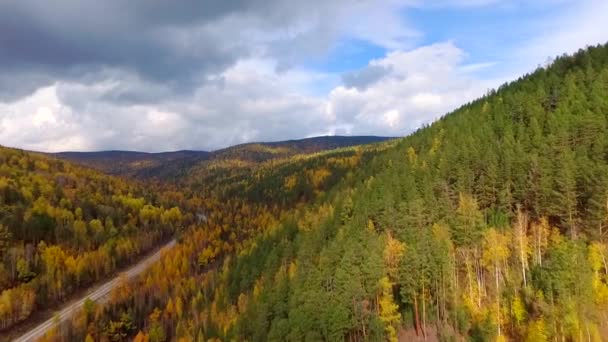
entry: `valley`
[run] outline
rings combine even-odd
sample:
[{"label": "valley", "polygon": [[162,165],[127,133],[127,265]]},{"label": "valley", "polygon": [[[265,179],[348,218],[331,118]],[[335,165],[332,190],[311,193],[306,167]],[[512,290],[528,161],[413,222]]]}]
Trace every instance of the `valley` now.
[{"label": "valley", "polygon": [[[110,48],[102,61],[84,63],[96,50],[75,39],[80,30],[55,29],[82,9],[70,6],[56,18],[41,14],[26,36],[53,39],[54,35],[39,37],[37,24],[62,38],[58,48],[26,56],[50,59],[51,71],[36,74],[46,63],[27,60],[28,73],[14,94],[0,91],[0,139],[5,146],[0,146],[0,340],[55,342],[60,341],[208,342],[231,341],[607,341],[608,328],[608,43],[595,44],[555,58],[485,93],[478,90],[495,81],[491,68],[502,68],[509,56],[483,64],[450,42],[409,49],[401,36],[371,44],[369,35],[338,39],[349,27],[318,31],[339,43],[327,58],[341,62],[305,63],[294,57],[282,62],[268,57],[297,37],[316,25],[284,16],[300,4],[273,4],[280,10],[272,20],[300,23],[279,32],[266,32],[266,19],[255,20],[256,6],[244,6],[245,18],[228,10],[234,3],[201,8],[222,13],[215,25],[187,26],[206,22],[193,3],[186,11],[156,1],[152,6],[120,4],[115,24],[139,27],[111,34],[112,46],[130,36],[123,50],[153,44],[140,54]],[[360,12],[356,20],[377,25],[400,8],[392,3],[381,12]],[[437,8],[460,12],[495,3],[436,4]],[[77,26],[94,38],[102,34],[104,24],[89,17],[91,28],[79,21]],[[214,53],[194,51],[199,45],[210,51],[234,29],[238,38]],[[311,136],[311,132],[352,133],[382,132],[387,135]],[[333,3],[318,12],[345,7],[352,13],[369,8]],[[257,141],[261,137],[307,136],[299,140]],[[253,23],[259,28],[242,37],[236,27]],[[251,40],[262,47],[231,56]],[[515,11],[519,5],[486,7],[485,11]],[[399,21],[390,16],[386,28],[400,31]],[[14,44],[8,51],[17,55],[30,45]],[[28,82],[43,84],[26,97]],[[10,37],[19,21],[6,21]],[[187,149],[161,153],[163,145]],[[208,69],[199,67],[202,59],[210,59]],[[195,39],[208,38],[211,42],[194,44]],[[62,70],[61,57],[71,59]],[[161,55],[179,49],[177,56]],[[0,39],[1,47],[12,39]]]},{"label": "valley", "polygon": [[[8,269],[18,263],[17,286],[3,290],[5,327],[27,319],[30,311],[20,311],[25,300],[31,300],[29,310],[43,310],[45,305],[30,291],[34,290],[46,296],[51,286],[56,286],[56,299],[49,301],[54,306],[71,297],[71,293],[81,293],[83,288],[109,275],[128,261],[119,259],[125,253],[132,253],[129,260],[138,258],[136,243],[142,237],[130,236],[137,226],[147,229],[152,224],[173,229],[175,235],[188,234],[228,219],[238,225],[229,229],[223,224],[203,239],[213,245],[206,248],[195,262],[203,267],[207,264],[219,265],[215,260],[233,251],[280,216],[290,203],[271,208],[263,204],[247,203],[237,198],[228,199],[227,203],[217,202],[225,197],[218,188],[195,192],[183,192],[175,190],[179,186],[167,180],[162,183],[154,181],[153,186],[166,196],[164,200],[180,206],[163,209],[162,199],[150,197],[156,204],[145,204],[145,198],[135,197],[138,191],[145,196],[150,196],[150,192],[142,192],[141,183],[136,182],[126,188],[128,192],[121,193],[120,187],[126,185],[125,181],[101,175],[93,171],[33,153],[4,148],[5,174],[3,189],[5,233]],[[310,160],[312,168],[292,170],[290,158],[285,158],[272,168],[273,172],[303,173],[304,183],[312,195],[331,185],[327,184],[327,170],[337,171],[348,166],[334,163],[337,156],[359,155],[353,162],[359,163],[364,150],[353,148],[304,157]],[[42,206],[35,214],[46,219],[44,229],[13,235],[14,229],[10,224],[30,217],[10,216],[11,213],[29,202],[19,186],[33,182],[34,187],[61,182],[63,190],[71,190],[56,198],[42,192],[37,205]],[[82,304],[90,294],[61,310],[59,322],[51,318],[24,335],[22,340],[34,340],[55,335],[60,327],[73,321],[73,316],[81,315]],[[71,206],[70,198],[80,203],[88,198],[69,197],[78,194],[84,194],[83,189],[100,185],[103,191],[115,191],[97,198],[112,204],[108,206],[91,207]],[[107,296],[118,284],[120,276],[93,291],[94,300]],[[141,272],[160,256],[156,254],[127,272],[130,278]],[[115,220],[116,210],[124,212],[130,219],[124,227],[120,226],[121,219]],[[87,263],[101,262],[99,270],[86,268]],[[240,184],[249,179],[248,171],[237,176],[243,179]],[[322,169],[319,179],[315,178],[314,166]],[[291,203],[304,200],[298,192]],[[72,238],[67,240],[58,233],[62,230]],[[372,146],[364,149],[368,155],[377,148]],[[106,163],[107,154],[103,153],[97,155]],[[85,214],[94,217],[87,222]],[[96,241],[103,243],[95,250]],[[267,168],[261,162],[259,170]],[[241,217],[235,223],[233,215]],[[104,220],[102,211],[109,214]],[[11,241],[21,242],[11,246]],[[248,169],[259,167],[251,164]],[[37,254],[28,255],[33,249]],[[242,226],[254,223],[254,227]],[[19,319],[10,318],[13,313]],[[87,197],[96,194],[87,192]],[[38,240],[38,251],[34,248]],[[147,248],[138,253],[146,253]]]},{"label": "valley", "polygon": [[73,315],[78,314],[87,300],[103,304],[109,294],[122,284],[120,282],[128,281],[132,278],[139,275],[154,263],[160,259],[163,250],[172,248],[175,244],[175,239],[160,248],[160,250],[149,256],[111,280],[99,286],[92,287],[83,297],[71,301],[50,318],[42,323],[30,329],[24,334],[13,340],[19,342],[35,341],[46,334],[56,325],[61,324],[71,319]]}]

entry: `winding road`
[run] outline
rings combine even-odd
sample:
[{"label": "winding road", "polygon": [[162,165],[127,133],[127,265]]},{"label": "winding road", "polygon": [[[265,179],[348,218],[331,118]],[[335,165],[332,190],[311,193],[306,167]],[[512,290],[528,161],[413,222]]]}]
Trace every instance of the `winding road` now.
[{"label": "winding road", "polygon": [[24,342],[35,341],[42,337],[50,329],[58,322],[62,322],[68,319],[81,308],[86,299],[90,299],[94,301],[103,303],[112,290],[119,285],[124,274],[129,279],[138,275],[160,259],[162,250],[171,248],[175,245],[176,241],[172,240],[152,255],[146,258],[122,273],[111,280],[89,291],[85,296],[63,308],[53,317],[33,328],[29,331],[13,341],[18,342]]}]

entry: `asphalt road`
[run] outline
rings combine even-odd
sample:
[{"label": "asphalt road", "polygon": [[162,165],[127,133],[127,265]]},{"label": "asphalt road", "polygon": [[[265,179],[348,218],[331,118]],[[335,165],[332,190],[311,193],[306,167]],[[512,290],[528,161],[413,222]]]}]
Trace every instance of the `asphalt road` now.
[{"label": "asphalt road", "polygon": [[138,275],[160,259],[161,254],[161,250],[171,248],[175,245],[176,241],[172,240],[152,255],[143,260],[109,281],[93,289],[86,295],[75,302],[69,304],[63,308],[52,318],[31,329],[31,330],[14,340],[16,342],[23,342],[36,341],[40,338],[59,321],[62,322],[68,319],[83,306],[83,304],[87,298],[97,302],[104,302],[112,290],[119,285],[123,275],[132,278]]}]

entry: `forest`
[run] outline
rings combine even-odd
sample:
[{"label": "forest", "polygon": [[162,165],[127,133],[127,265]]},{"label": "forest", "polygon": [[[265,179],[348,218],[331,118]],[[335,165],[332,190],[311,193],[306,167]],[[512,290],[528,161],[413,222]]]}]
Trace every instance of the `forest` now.
[{"label": "forest", "polygon": [[[43,340],[128,341],[388,341],[423,339],[446,341],[602,341],[608,333],[608,45],[600,45],[556,58],[552,63],[495,90],[401,139],[304,155],[291,155],[258,163],[234,158],[192,167],[176,182],[114,178],[58,160],[10,149],[2,149],[0,174],[1,210],[2,296],[0,300],[0,317],[4,328],[28,317],[33,308],[57,299],[115,269],[117,265],[175,234],[180,242],[134,282],[124,282],[107,304],[85,303],[81,314],[51,330]],[[195,219],[204,212],[205,220]]]},{"label": "forest", "polygon": [[[2,159],[0,186],[2,193],[1,228],[1,272],[0,331],[7,331],[37,312],[56,307],[76,292],[102,280],[173,237],[183,234],[201,237],[204,245],[197,255],[195,264],[204,269],[217,264],[217,259],[240,248],[248,239],[278,220],[287,206],[321,194],[339,180],[339,176],[385,146],[371,145],[303,155],[284,150],[276,159],[262,158],[270,163],[242,160],[242,148],[220,161],[194,168],[179,184],[167,180],[142,182],[132,178],[117,178],[41,154],[0,147]],[[269,179],[281,179],[281,184],[273,184],[273,190],[283,193],[276,201],[257,202],[261,188]],[[197,186],[189,180],[204,177],[206,186]],[[225,182],[206,177],[238,180]],[[283,183],[283,177],[291,177],[292,181]],[[224,167],[236,163],[244,167]],[[324,147],[312,146],[310,150],[315,151]]]},{"label": "forest", "polygon": [[194,222],[193,215],[182,215],[182,210],[188,208],[188,204],[170,191],[151,192],[140,185],[117,178],[112,178],[99,173],[40,155],[1,147],[0,155],[0,332],[26,319],[36,310],[41,310],[63,301],[72,293],[109,275],[122,266],[167,240],[178,231]]},{"label": "forest", "polygon": [[74,162],[103,172],[107,174],[143,179],[160,179],[166,182],[182,181],[183,177],[191,175],[191,168],[205,169],[219,161],[259,163],[271,160],[282,159],[330,150],[379,142],[392,139],[388,137],[368,136],[321,136],[304,139],[259,143],[246,143],[212,151],[200,151],[186,150],[170,152],[151,153],[127,151],[70,152],[51,153],[50,156]]}]

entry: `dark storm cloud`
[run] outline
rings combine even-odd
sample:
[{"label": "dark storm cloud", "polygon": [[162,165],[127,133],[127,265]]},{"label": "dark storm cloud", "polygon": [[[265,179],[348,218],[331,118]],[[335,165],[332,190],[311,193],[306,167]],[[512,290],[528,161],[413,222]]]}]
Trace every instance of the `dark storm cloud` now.
[{"label": "dark storm cloud", "polygon": [[[187,88],[196,82],[197,77],[226,67],[248,51],[242,47],[224,44],[222,35],[204,28],[206,20],[220,20],[230,9],[225,4],[236,4],[230,1],[207,1],[204,5],[194,6],[195,1],[177,6],[173,1],[74,1],[54,2],[26,0],[22,1],[4,1],[0,3],[0,84],[0,95],[5,98],[20,97],[57,79],[79,79],[92,71],[108,67],[119,68],[137,73],[143,78],[156,82],[166,82],[176,89]],[[18,88],[10,87],[10,83],[17,81],[22,75],[27,76]],[[186,29],[194,32],[182,38]],[[180,44],[180,39],[191,39],[191,41]]]},{"label": "dark storm cloud", "polygon": [[[82,82],[82,77],[101,78],[105,68],[115,68],[136,74],[143,80],[162,83],[176,92],[187,92],[205,80],[207,75],[222,71],[240,58],[246,57],[262,44],[255,42],[255,31],[278,30],[279,34],[274,39],[282,43],[302,37],[281,36],[281,28],[287,30],[302,17],[330,16],[336,4],[309,3],[303,5],[283,0],[251,0],[233,1],[217,0],[195,1],[147,0],[63,1],[53,2],[38,0],[5,0],[0,2],[0,100],[14,100],[56,80],[75,80]],[[140,96],[124,93],[109,97],[125,101],[138,100]],[[17,87],[10,85],[20,83]]]}]

